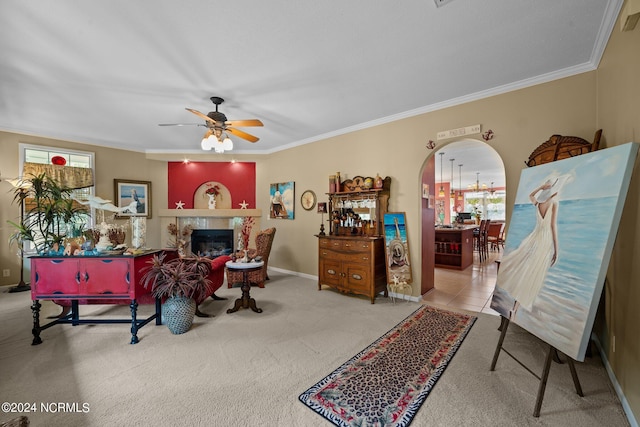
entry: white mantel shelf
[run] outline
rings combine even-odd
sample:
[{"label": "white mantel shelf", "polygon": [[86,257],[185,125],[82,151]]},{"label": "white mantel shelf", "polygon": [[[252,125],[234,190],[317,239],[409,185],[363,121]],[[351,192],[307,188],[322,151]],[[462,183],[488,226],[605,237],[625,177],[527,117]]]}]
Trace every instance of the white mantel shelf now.
[{"label": "white mantel shelf", "polygon": [[246,217],[260,217],[262,214],[260,209],[160,209],[159,216],[162,217],[200,217],[223,218]]}]

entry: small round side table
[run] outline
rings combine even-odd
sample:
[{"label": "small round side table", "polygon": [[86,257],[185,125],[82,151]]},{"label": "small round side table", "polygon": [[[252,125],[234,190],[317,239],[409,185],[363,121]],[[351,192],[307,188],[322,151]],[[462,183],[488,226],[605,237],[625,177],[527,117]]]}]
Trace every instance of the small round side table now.
[{"label": "small round side table", "polygon": [[263,309],[257,308],[255,299],[250,297],[250,289],[251,287],[248,278],[248,273],[254,271],[260,270],[264,265],[264,261],[256,262],[246,262],[248,263],[228,261],[225,265],[227,269],[231,270],[242,271],[243,275],[243,280],[241,289],[242,291],[242,297],[236,300],[233,308],[227,310],[227,313],[232,313],[237,311],[241,308],[251,308],[254,312],[261,313]]}]

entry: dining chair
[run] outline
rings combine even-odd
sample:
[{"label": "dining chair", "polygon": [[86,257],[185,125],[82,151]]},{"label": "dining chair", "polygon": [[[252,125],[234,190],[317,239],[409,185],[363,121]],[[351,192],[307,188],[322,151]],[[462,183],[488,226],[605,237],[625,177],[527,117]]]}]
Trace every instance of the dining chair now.
[{"label": "dining chair", "polygon": [[502,239],[502,236],[504,232],[505,224],[504,222],[501,223],[495,222],[490,224],[487,235],[487,242],[491,249],[492,250],[500,250],[500,246],[504,246],[504,243]]}]

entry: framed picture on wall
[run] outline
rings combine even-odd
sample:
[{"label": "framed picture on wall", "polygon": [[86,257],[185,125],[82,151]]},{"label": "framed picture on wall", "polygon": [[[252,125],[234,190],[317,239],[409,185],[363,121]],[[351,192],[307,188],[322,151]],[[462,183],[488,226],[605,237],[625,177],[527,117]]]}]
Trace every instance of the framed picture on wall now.
[{"label": "framed picture on wall", "polygon": [[277,219],[287,219],[294,220],[295,190],[294,192],[295,184],[292,180],[291,182],[277,183],[270,184],[270,218]]},{"label": "framed picture on wall", "polygon": [[151,218],[151,181],[139,181],[119,179],[114,179],[114,186],[115,204],[123,210],[116,215],[117,218],[124,218],[136,216]]}]

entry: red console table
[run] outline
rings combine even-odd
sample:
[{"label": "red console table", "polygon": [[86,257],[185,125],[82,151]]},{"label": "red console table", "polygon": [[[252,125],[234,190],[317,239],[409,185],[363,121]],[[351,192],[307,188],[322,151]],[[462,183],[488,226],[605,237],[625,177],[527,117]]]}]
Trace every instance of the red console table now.
[{"label": "red console table", "polygon": [[[31,287],[33,322],[33,346],[42,343],[40,332],[56,324],[71,324],[75,326],[80,324],[131,323],[131,344],[138,343],[137,331],[152,320],[156,319],[156,325],[161,325],[161,302],[151,296],[150,292],[140,284],[141,274],[140,270],[147,266],[147,262],[159,251],[152,251],[137,255],[101,256],[34,256],[30,258],[31,266]],[[79,319],[79,303],[121,304],[129,302],[131,313],[131,319]],[[41,326],[39,321],[41,304],[40,300],[71,301],[71,314]],[[141,298],[147,302],[155,301],[155,314],[145,319],[137,320],[137,308]]]}]

